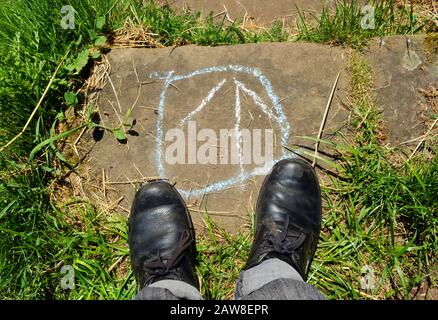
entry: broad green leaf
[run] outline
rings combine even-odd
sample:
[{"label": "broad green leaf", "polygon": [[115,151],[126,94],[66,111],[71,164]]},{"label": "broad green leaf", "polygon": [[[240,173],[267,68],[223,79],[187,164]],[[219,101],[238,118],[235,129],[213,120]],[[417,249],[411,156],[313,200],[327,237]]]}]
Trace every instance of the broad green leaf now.
[{"label": "broad green leaf", "polygon": [[86,50],[81,51],[76,61],[75,65],[77,72],[79,72],[87,65],[89,58],[89,56],[88,49],[84,49]]},{"label": "broad green leaf", "polygon": [[65,117],[64,112],[60,111],[62,112],[60,112],[56,115],[56,119],[61,122],[65,120]]},{"label": "broad green leaf", "polygon": [[105,16],[99,16],[96,21],[96,28],[101,31],[104,26],[106,21]]},{"label": "broad green leaf", "polygon": [[95,59],[93,60],[100,58],[101,54],[101,52],[97,50],[95,52],[94,50],[91,54],[92,59]]},{"label": "broad green leaf", "polygon": [[98,37],[96,33],[93,29],[88,29],[87,31],[89,35],[89,38],[93,41]]},{"label": "broad green leaf", "polygon": [[100,47],[98,46],[102,46],[106,43],[106,39],[107,40],[105,36],[101,36],[97,37],[94,41],[94,45]]},{"label": "broad green leaf", "polygon": [[74,59],[72,63],[65,65],[65,69],[66,69],[70,71],[75,71],[75,73],[78,73],[87,65],[89,57],[88,49],[85,49],[79,53],[78,56]]},{"label": "broad green leaf", "polygon": [[68,106],[74,105],[78,102],[77,93],[73,92],[67,92],[63,94],[66,102]]},{"label": "broad green leaf", "polygon": [[126,136],[124,132],[121,128],[118,128],[113,131],[113,133],[114,135],[117,140],[125,140],[126,138]]}]

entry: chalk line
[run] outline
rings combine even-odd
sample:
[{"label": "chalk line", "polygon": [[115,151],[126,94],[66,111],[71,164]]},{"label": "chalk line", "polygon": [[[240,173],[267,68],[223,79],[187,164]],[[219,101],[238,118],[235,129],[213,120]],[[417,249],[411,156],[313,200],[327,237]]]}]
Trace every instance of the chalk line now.
[{"label": "chalk line", "polygon": [[235,126],[235,134],[237,135],[237,139],[236,140],[239,158],[240,176],[242,180],[244,175],[242,153],[240,125],[241,119],[241,106],[240,97],[239,86],[237,83],[236,79],[234,79],[235,85],[236,83],[235,92],[235,117],[236,121]]},{"label": "chalk line", "polygon": [[222,81],[215,86],[208,92],[207,96],[203,99],[198,107],[191,112],[184,118],[181,120],[179,126],[181,127],[187,122],[192,119],[193,116],[197,113],[201,111],[210,101],[214,96],[226,82],[226,79],[223,79]]},{"label": "chalk line", "polygon": [[278,118],[273,114],[269,108],[261,99],[255,92],[247,88],[242,82],[235,80],[237,86],[238,84],[239,88],[251,97],[256,105],[262,110],[262,112],[266,114],[270,119],[275,119],[278,123]]}]

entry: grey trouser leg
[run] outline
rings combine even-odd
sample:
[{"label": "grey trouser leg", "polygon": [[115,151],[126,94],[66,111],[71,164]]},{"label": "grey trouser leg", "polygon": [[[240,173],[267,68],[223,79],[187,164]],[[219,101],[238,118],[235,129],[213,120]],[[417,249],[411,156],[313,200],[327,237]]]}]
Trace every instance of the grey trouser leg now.
[{"label": "grey trouser leg", "polygon": [[[239,276],[236,287],[235,295],[235,299],[240,300],[325,300],[326,298],[314,287],[306,283],[295,269],[286,263],[278,259],[270,259],[250,269],[243,271]],[[149,286],[142,289],[134,298],[134,300],[177,300],[181,299],[194,300],[203,300],[200,292],[194,287],[182,281],[172,280],[162,280],[156,282]]]},{"label": "grey trouser leg", "polygon": [[200,293],[196,288],[189,284],[182,281],[174,280],[160,280],[140,290],[138,294],[132,299],[137,300],[178,300],[182,299],[193,300],[202,300],[202,297]]},{"label": "grey trouser leg", "polygon": [[306,283],[292,266],[278,259],[269,259],[256,266],[242,272],[239,276],[236,287],[235,296],[235,300],[325,300],[326,298],[314,287]]}]

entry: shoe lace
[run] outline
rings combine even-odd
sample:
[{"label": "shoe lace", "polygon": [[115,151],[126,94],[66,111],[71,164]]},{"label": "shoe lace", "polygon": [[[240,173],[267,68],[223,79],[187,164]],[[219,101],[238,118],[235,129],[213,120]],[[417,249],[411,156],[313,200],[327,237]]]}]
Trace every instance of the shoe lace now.
[{"label": "shoe lace", "polygon": [[280,225],[272,220],[269,223],[265,224],[268,229],[264,236],[265,240],[266,240],[264,253],[268,253],[275,252],[284,255],[293,255],[298,248],[302,246],[305,240],[305,234],[294,230],[288,230],[289,222],[289,217],[287,217],[283,225]]},{"label": "shoe lace", "polygon": [[184,230],[182,233],[177,247],[171,254],[162,256],[160,252],[158,251],[155,256],[146,260],[142,262],[143,264],[143,269],[149,276],[147,283],[153,282],[156,278],[166,276],[173,275],[177,278],[176,268],[184,257],[184,253],[189,247],[194,240],[191,236],[189,230]]}]

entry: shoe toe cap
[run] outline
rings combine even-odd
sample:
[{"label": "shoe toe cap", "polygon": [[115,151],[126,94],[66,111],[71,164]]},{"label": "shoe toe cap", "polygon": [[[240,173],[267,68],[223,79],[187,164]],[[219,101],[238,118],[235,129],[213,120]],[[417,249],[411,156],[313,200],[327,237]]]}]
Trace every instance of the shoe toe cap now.
[{"label": "shoe toe cap", "polygon": [[129,221],[130,229],[129,238],[132,247],[143,247],[146,251],[150,248],[162,248],[171,247],[177,242],[183,230],[190,230],[194,238],[194,230],[184,202],[177,190],[171,185],[164,181],[156,181],[148,184],[144,186],[137,192],[132,205]]},{"label": "shoe toe cap", "polygon": [[316,175],[313,168],[306,161],[296,158],[292,159],[286,159],[279,162],[275,165],[272,172],[275,179],[283,183],[288,183],[286,182],[295,183],[305,183],[318,184],[317,180]]},{"label": "shoe toe cap", "polygon": [[140,188],[137,192],[134,199],[131,210],[131,215],[137,213],[137,212],[159,207],[163,205],[172,205],[179,204],[183,205],[183,201],[181,197],[177,191],[172,185],[165,181],[157,181],[146,184]]},{"label": "shoe toe cap", "polygon": [[271,173],[266,179],[261,191],[257,205],[259,216],[269,216],[272,218],[289,215],[291,223],[305,230],[312,232],[318,232],[320,227],[321,219],[321,195],[318,180],[314,170],[308,163],[300,159],[287,159],[279,162],[275,165]]}]

